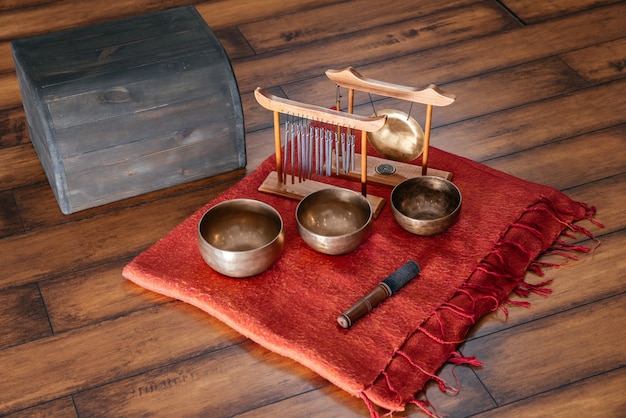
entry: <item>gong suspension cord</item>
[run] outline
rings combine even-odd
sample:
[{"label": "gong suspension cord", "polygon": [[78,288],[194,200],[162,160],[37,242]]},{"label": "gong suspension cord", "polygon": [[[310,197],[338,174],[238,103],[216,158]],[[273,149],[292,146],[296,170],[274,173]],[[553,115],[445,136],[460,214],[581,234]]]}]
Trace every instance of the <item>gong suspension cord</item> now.
[{"label": "gong suspension cord", "polygon": [[373,110],[374,114],[374,116],[378,116],[376,110],[370,93],[368,91],[368,94],[369,100]]},{"label": "gong suspension cord", "polygon": [[409,109],[406,120],[409,121],[413,105],[413,103],[411,100]]}]

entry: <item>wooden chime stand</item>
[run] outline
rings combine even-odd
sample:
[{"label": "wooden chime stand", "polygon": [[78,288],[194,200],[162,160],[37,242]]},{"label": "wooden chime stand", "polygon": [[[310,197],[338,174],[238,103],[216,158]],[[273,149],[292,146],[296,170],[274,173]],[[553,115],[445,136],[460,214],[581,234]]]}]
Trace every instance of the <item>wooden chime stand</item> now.
[{"label": "wooden chime stand", "polygon": [[[275,96],[265,91],[261,88],[257,88],[254,93],[257,101],[261,106],[273,112],[276,165],[277,171],[271,173],[259,187],[260,191],[295,199],[300,199],[313,192],[324,188],[333,187],[328,184],[309,179],[305,181],[289,183],[283,180],[283,162],[281,146],[281,135],[280,114],[293,115],[309,120],[322,122],[331,125],[347,127],[361,131],[362,150],[366,150],[367,142],[367,132],[373,132],[382,128],[386,121],[386,116],[366,117],[329,109],[315,105],[307,104]],[[367,194],[367,173],[365,169],[360,176],[362,193],[370,202],[375,217],[379,214],[385,202],[382,198]],[[367,166],[367,151],[361,153],[361,166]],[[325,162],[330,165],[330,160]]]},{"label": "wooden chime stand", "polygon": [[[337,85],[348,89],[348,113],[352,115],[354,107],[354,90],[400,99],[426,105],[426,116],[424,134],[424,144],[422,158],[421,175],[433,175],[445,178],[449,180],[452,178],[452,173],[445,171],[428,168],[428,158],[433,106],[446,106],[452,104],[456,99],[455,95],[443,92],[436,86],[432,84],[426,88],[420,90],[410,87],[365,78],[352,67],[341,70],[326,70],[327,77]],[[371,169],[385,163],[386,160],[370,157],[361,165],[366,169],[361,171],[361,176],[364,171],[371,182],[393,186],[403,180],[419,175],[419,167],[414,165],[394,162],[395,171],[393,174],[381,174]],[[347,176],[355,176],[352,172]]]}]

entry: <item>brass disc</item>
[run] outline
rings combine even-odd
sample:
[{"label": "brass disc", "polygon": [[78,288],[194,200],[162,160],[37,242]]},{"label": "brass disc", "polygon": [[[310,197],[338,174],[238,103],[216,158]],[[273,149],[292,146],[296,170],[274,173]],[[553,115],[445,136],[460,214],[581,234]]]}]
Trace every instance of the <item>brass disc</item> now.
[{"label": "brass disc", "polygon": [[406,113],[397,110],[385,109],[377,112],[376,116],[386,115],[387,119],[385,125],[379,130],[375,132],[368,132],[367,137],[374,149],[384,157],[399,162],[408,162],[414,160],[422,154],[424,145],[424,133],[421,127],[417,121]]}]

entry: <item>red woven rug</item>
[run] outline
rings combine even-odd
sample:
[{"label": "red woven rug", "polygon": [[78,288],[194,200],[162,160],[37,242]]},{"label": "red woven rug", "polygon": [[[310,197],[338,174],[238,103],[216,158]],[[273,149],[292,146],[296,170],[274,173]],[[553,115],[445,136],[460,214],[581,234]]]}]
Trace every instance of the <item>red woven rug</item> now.
[{"label": "red woven rug", "polygon": [[[323,255],[309,248],[298,235],[294,217],[297,201],[257,192],[257,188],[275,166],[271,156],[257,170],[201,209],[126,266],[123,273],[126,278],[145,288],[192,304],[214,316],[242,334],[271,350],[301,363],[348,392],[365,400],[369,406],[376,405],[392,411],[403,410],[407,403],[417,403],[415,396],[446,361],[462,362],[455,350],[477,319],[498,307],[513,290],[533,290],[522,279],[538,255],[546,251],[559,251],[568,246],[558,238],[565,229],[580,229],[572,223],[593,216],[593,208],[573,201],[555,189],[527,182],[469,160],[432,148],[431,166],[452,172],[463,197],[463,206],[459,221],[443,234],[431,237],[417,237],[401,229],[394,220],[388,202],[373,225],[372,236],[354,252],[340,256]],[[197,224],[203,212],[218,202],[239,197],[253,198],[270,204],[281,213],[285,227],[286,246],[282,257],[266,272],[253,278],[235,279],[220,275],[205,264],[198,251],[196,239]],[[338,327],[336,317],[396,269],[412,258],[421,266],[420,275],[348,330]],[[359,191],[361,184],[332,177],[321,180]],[[368,185],[368,192],[388,200],[391,187]]]}]

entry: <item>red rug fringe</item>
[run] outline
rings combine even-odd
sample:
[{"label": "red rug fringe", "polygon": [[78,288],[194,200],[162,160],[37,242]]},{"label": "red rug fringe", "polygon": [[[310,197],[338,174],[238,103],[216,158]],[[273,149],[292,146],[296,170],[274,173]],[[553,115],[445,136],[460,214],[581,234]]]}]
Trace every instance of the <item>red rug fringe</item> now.
[{"label": "red rug fringe", "polygon": [[[454,348],[463,342],[467,331],[483,314],[500,309],[508,316],[508,310],[505,305],[511,305],[529,308],[531,302],[512,300],[508,297],[511,293],[526,298],[532,293],[547,298],[553,291],[548,287],[553,281],[549,280],[533,284],[525,280],[526,273],[531,272],[543,278],[545,268],[560,268],[572,265],[571,260],[578,260],[576,253],[593,253],[600,243],[589,230],[573,223],[585,219],[600,227],[604,226],[594,218],[596,211],[595,207],[579,203],[586,213],[581,218],[573,212],[559,208],[549,199],[543,197],[523,212],[518,222],[511,224],[489,255],[479,262],[474,272],[450,300],[435,310],[427,320],[407,340],[406,345],[421,334],[431,341],[449,349],[440,351],[447,353],[448,358],[442,362],[458,366],[482,367],[482,363],[474,357],[465,357]],[[541,227],[531,221],[535,213],[543,213],[556,220],[562,227],[558,237],[544,250],[539,252],[520,242],[506,239],[515,230],[517,235],[521,232],[527,240],[545,241],[546,237]],[[414,356],[400,348],[389,363],[388,368],[401,359],[412,367],[416,373],[423,375],[425,382],[431,380],[435,382],[443,393],[457,394],[460,390],[460,385],[453,368],[452,373],[457,385],[451,385],[438,376],[421,367]],[[373,388],[382,379],[384,387],[401,397],[395,383],[391,381],[387,369],[382,371],[377,382],[361,394],[369,408],[372,418],[380,417],[373,407],[373,403],[365,393]],[[446,336],[445,328],[441,316],[443,312],[453,315],[466,321],[462,334],[450,335]],[[428,400],[418,399],[416,393],[401,402],[415,405],[428,416],[435,417],[442,416]],[[512,269],[501,250],[503,246],[513,247],[525,261],[525,268],[521,270]],[[565,242],[563,238],[576,238],[576,234],[582,234],[597,242],[593,248]],[[537,260],[544,255],[558,255],[566,260],[562,263],[550,263]],[[388,415],[392,415],[394,411],[390,410]]]}]

